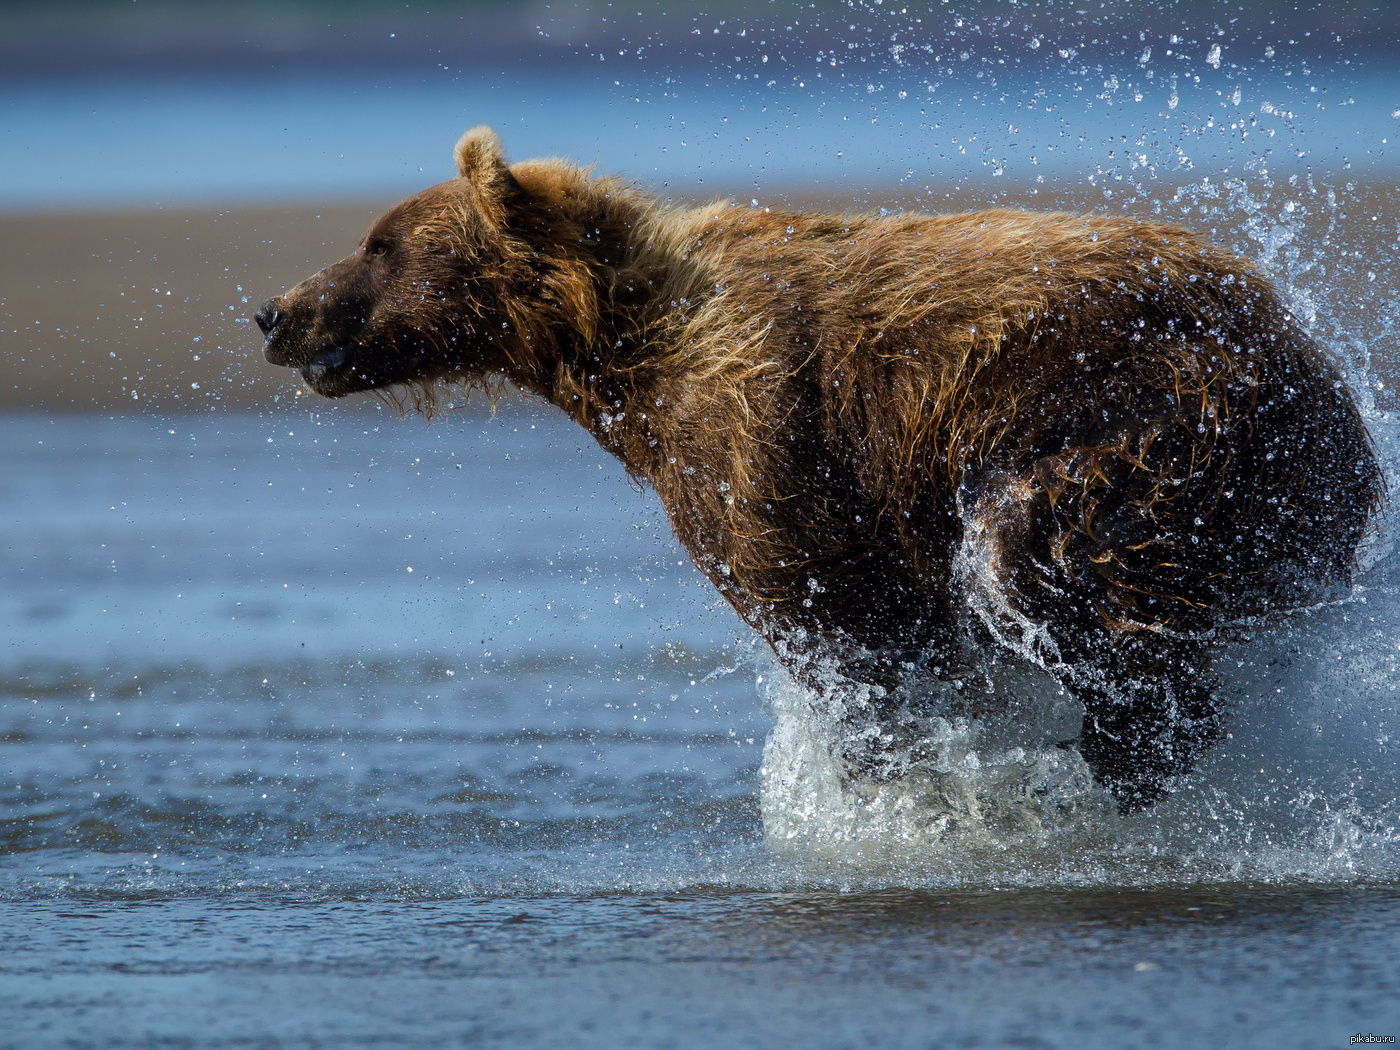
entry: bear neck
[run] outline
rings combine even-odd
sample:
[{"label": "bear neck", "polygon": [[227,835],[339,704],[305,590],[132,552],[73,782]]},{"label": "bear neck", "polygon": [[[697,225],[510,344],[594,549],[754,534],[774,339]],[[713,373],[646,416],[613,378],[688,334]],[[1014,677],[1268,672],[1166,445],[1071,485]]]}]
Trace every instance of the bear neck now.
[{"label": "bear neck", "polygon": [[547,335],[536,334],[528,368],[512,370],[516,381],[528,391],[551,401],[587,430],[637,478],[654,482],[666,459],[673,428],[662,387],[668,361],[674,354],[678,320],[702,306],[714,284],[690,258],[686,239],[675,232],[703,222],[723,205],[687,212],[663,207],[638,192],[603,179],[587,184],[591,192],[575,202],[570,224],[576,232],[571,250],[555,260],[568,292],[554,294],[559,305]]}]

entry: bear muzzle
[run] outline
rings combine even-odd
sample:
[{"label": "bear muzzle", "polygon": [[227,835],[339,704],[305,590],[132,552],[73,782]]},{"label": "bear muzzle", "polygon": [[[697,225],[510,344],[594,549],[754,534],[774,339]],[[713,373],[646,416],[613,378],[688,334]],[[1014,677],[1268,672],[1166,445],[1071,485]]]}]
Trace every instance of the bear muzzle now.
[{"label": "bear muzzle", "polygon": [[287,315],[278,299],[269,299],[254,312],[253,319],[264,335],[264,356],[269,363],[298,369],[307,383],[314,389],[324,393],[324,387],[337,385],[336,380],[350,362],[351,348],[343,343],[336,343],[308,352],[306,332],[298,339],[297,325],[284,325]]}]

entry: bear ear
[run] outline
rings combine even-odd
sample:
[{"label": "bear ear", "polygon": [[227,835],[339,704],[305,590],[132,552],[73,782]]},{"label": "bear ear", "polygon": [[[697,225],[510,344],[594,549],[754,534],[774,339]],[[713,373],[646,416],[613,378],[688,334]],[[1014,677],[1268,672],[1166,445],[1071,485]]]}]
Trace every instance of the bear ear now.
[{"label": "bear ear", "polygon": [[491,182],[505,166],[503,150],[499,135],[490,126],[480,125],[466,131],[457,143],[454,154],[459,175],[482,184]]},{"label": "bear ear", "polygon": [[506,222],[513,204],[522,194],[521,188],[506,164],[500,138],[494,130],[482,124],[466,132],[457,143],[454,153],[459,175],[474,188],[481,213],[489,223],[499,225]]}]

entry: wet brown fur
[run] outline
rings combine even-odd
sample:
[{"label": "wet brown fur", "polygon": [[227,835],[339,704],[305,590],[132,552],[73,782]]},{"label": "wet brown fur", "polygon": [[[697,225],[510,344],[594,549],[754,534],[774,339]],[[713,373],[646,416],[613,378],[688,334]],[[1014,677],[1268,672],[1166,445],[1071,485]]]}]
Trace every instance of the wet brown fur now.
[{"label": "wet brown fur", "polygon": [[944,216],[788,214],[717,204],[688,211],[665,206],[626,184],[553,159],[506,166],[494,133],[476,128],[457,146],[459,176],[397,206],[375,224],[358,252],[268,304],[280,315],[268,336],[268,359],[302,369],[315,390],[333,396],[371,388],[407,389],[429,411],[441,380],[484,384],[497,377],[560,406],[657,493],[684,548],[731,604],[800,675],[829,655],[854,676],[894,687],[904,666],[948,645],[969,620],[1049,666],[1086,701],[1085,756],[1128,808],[1149,802],[1210,743],[1219,726],[1205,671],[1211,639],[1222,625],[1297,605],[1351,579],[1356,549],[1383,494],[1371,443],[1341,377],[1253,265],[1175,226],[1106,217],[997,210]]}]

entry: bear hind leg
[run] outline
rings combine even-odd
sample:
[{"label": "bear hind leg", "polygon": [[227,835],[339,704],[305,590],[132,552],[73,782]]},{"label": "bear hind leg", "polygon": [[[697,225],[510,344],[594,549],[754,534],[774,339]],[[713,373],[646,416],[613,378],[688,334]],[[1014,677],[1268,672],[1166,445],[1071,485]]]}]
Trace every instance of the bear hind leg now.
[{"label": "bear hind leg", "polygon": [[[1142,627],[1143,614],[1110,624],[1101,609],[1127,606],[1136,593],[1113,586],[1113,575],[1093,571],[1096,566],[1121,563],[1120,552],[1147,523],[1127,503],[1096,499],[1097,516],[1085,513],[1078,498],[1051,500],[1046,479],[1069,475],[1066,465],[1081,455],[1073,450],[1061,457],[1049,457],[1024,474],[998,473],[987,480],[964,511],[964,539],[960,565],[972,609],[998,640],[1053,672],[1086,709],[1078,747],[1097,782],[1109,790],[1123,813],[1147,808],[1168,791],[1173,780],[1189,772],[1222,732],[1208,644]],[[1067,548],[1075,548],[1077,566],[1066,556]]]}]

